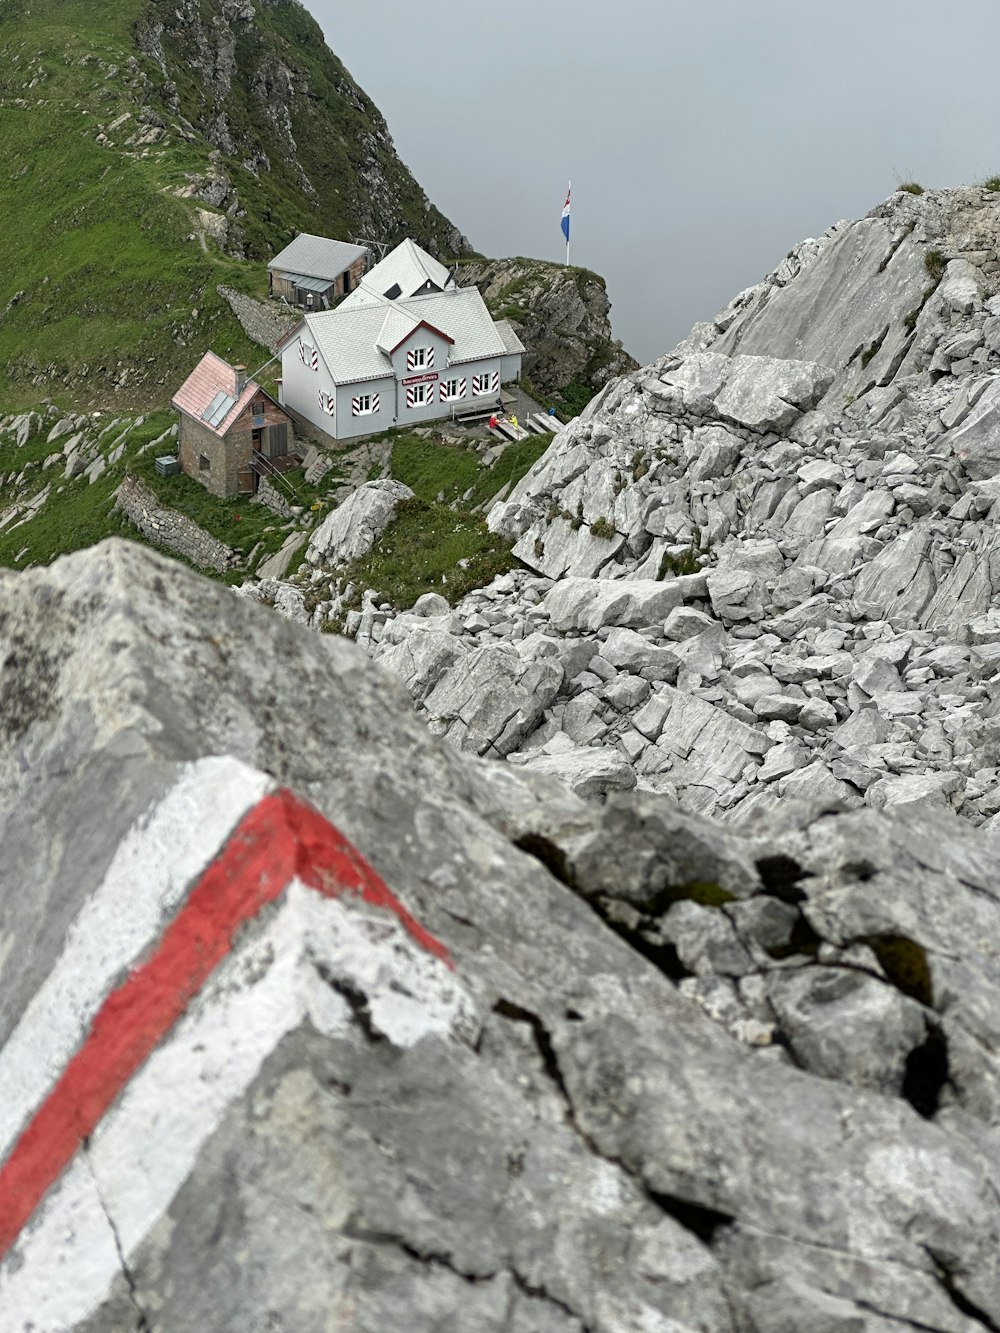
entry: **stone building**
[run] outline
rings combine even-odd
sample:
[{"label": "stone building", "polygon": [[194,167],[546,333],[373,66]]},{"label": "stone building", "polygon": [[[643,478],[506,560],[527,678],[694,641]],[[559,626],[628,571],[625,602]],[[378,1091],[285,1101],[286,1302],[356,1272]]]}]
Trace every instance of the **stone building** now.
[{"label": "stone building", "polygon": [[326,310],[339,297],[354,290],[359,284],[367,266],[369,252],[366,247],[301,232],[290,244],[271,260],[268,266],[269,288],[271,296],[284,298],[288,303],[306,310]]},{"label": "stone building", "polygon": [[209,351],[173,397],[171,405],[179,411],[179,460],[181,469],[219,497],[255,494],[262,475],[284,470],[300,460],[292,451],[294,439],[290,415],[254,381],[247,378],[245,367],[231,365]]}]

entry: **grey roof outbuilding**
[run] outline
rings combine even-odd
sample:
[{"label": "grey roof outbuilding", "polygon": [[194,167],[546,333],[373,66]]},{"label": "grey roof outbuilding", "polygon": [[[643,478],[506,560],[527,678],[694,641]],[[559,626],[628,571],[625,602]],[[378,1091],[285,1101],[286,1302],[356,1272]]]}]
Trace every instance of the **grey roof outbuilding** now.
[{"label": "grey roof outbuilding", "polygon": [[347,270],[359,259],[367,254],[367,247],[305,233],[301,233],[269,262],[268,270],[310,278],[332,281]]}]

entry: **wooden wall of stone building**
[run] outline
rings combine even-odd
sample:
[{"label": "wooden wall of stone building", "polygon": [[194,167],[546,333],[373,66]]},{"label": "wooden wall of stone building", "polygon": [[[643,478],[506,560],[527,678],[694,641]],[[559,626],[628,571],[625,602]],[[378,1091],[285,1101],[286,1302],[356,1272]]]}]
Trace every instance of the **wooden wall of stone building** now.
[{"label": "wooden wall of stone building", "polygon": [[277,272],[269,271],[270,290],[272,295],[282,297],[290,303],[294,305],[296,297],[296,291],[294,282],[286,276]]}]

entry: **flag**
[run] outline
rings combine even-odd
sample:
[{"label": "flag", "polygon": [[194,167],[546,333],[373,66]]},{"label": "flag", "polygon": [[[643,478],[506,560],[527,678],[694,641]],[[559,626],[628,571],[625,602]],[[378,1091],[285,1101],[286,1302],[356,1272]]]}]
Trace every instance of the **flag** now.
[{"label": "flag", "polygon": [[561,228],[568,245],[570,236],[570,188],[568,187],[566,199],[562,212],[561,221]]}]

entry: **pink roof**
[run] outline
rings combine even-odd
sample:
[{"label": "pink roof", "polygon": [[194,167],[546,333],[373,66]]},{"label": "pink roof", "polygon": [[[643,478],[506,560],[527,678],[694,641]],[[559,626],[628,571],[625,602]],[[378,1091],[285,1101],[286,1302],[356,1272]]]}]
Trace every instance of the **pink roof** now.
[{"label": "pink roof", "polygon": [[221,437],[248,405],[256,393],[260,392],[260,387],[254,380],[248,380],[242,392],[226,415],[213,427],[203,418],[206,411],[219,392],[234,396],[236,389],[236,374],[234,368],[212,352],[207,352],[198,365],[177,392],[171,402],[172,406],[192,417]]}]

